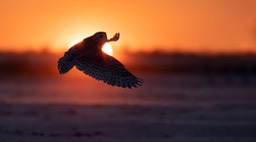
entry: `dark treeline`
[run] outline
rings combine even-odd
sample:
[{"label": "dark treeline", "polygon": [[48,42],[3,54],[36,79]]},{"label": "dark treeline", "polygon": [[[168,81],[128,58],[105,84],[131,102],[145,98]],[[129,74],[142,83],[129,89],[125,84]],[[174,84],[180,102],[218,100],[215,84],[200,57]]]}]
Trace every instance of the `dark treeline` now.
[{"label": "dark treeline", "polygon": [[12,75],[27,75],[31,76],[44,75],[49,76],[47,75],[52,75],[57,74],[57,70],[56,65],[57,65],[56,61],[58,57],[57,55],[49,53],[50,52],[27,52],[21,53],[7,52],[3,52],[1,53],[0,54],[0,74],[1,76]]},{"label": "dark treeline", "polygon": [[[151,53],[123,53],[129,60],[124,63],[127,68],[132,70],[132,71],[144,73],[155,73],[178,74],[202,74],[206,75],[217,74],[223,75],[228,74],[247,74],[252,75],[256,74],[256,54],[217,54],[213,55],[207,54],[180,53],[174,53],[155,52]],[[26,52],[22,53],[6,52],[0,52],[0,76],[15,75],[29,75],[33,76],[38,75],[46,76],[59,74],[56,67],[58,58],[63,55],[48,53],[50,52]]]},{"label": "dark treeline", "polygon": [[211,74],[218,74],[222,75],[229,74],[256,74],[256,54],[249,54],[251,53],[243,54],[227,54],[222,53],[218,54],[206,54],[184,53],[172,53],[155,52],[151,53],[140,53],[130,54],[131,58],[135,60],[136,62],[127,65],[137,70],[144,72],[156,72],[176,74],[206,74],[204,75]]}]

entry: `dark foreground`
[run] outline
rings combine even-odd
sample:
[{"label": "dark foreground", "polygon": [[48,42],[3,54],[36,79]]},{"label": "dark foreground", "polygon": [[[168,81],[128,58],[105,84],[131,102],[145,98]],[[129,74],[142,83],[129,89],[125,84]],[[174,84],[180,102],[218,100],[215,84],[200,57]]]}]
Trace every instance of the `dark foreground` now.
[{"label": "dark foreground", "polygon": [[8,78],[1,80],[0,93],[0,141],[3,142],[54,142],[58,141],[67,142],[85,141],[96,142],[116,142],[120,141],[125,142],[158,142],[162,141],[183,142],[256,142],[256,100],[255,77],[245,79],[242,77],[229,77],[225,79],[218,77],[207,78],[203,77],[173,76],[159,76],[146,75],[142,76],[145,81],[144,85],[138,89],[130,90],[111,87],[86,77],[82,78],[72,79],[68,76],[57,78],[29,78],[25,77],[12,79]]},{"label": "dark foreground", "polygon": [[256,113],[255,115],[256,106],[251,105],[245,106],[238,105],[226,106],[198,107],[191,107],[171,106],[167,107],[143,106],[121,106],[117,105],[113,106],[102,106],[104,105],[94,106],[64,105],[35,105],[31,104],[27,105],[17,104],[13,105],[7,104],[1,104],[0,115],[1,119],[0,124],[0,138],[1,142],[21,142],[26,141],[49,142],[61,141],[65,142],[84,141],[104,141],[108,142],[117,141],[129,142],[134,141],[157,142],[162,141],[187,142],[194,142],[203,141],[218,142],[222,141],[229,142],[254,142],[256,139]]}]

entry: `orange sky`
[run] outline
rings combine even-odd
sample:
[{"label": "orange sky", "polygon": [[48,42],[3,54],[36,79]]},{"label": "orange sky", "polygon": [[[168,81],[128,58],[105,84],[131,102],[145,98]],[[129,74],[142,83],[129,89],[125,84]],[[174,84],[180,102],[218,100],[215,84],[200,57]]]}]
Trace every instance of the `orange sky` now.
[{"label": "orange sky", "polygon": [[256,0],[126,0],[67,0],[1,0],[0,5],[0,15],[1,19],[0,26],[0,44],[1,50],[24,50],[33,48],[35,50],[48,46],[54,47],[54,51],[62,50],[68,47],[74,40],[88,36],[97,31],[107,31],[109,38],[116,32],[121,32],[121,39],[116,43],[111,43],[115,50],[122,50],[117,47],[130,47],[129,50],[135,51],[139,51],[143,50],[148,51],[161,47],[165,50],[208,51],[240,51],[248,48],[253,49],[256,44]]}]

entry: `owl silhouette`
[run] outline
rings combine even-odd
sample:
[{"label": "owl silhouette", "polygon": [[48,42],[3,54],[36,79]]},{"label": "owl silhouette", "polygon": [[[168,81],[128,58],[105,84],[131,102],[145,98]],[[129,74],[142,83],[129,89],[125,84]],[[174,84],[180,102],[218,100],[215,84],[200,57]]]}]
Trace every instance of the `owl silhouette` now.
[{"label": "owl silhouette", "polygon": [[105,53],[101,50],[103,45],[107,42],[116,41],[119,39],[120,34],[116,33],[112,38],[108,39],[105,32],[98,32],[93,35],[84,39],[80,42],[72,46],[69,50],[64,53],[64,56],[59,59],[57,63],[58,69],[60,74],[64,74],[66,73],[75,66],[79,70],[97,80],[103,81],[103,82],[113,86],[116,86],[124,88],[130,88],[137,87],[141,85],[143,81],[139,78],[134,75],[129,71],[127,70],[123,64],[113,57]]}]

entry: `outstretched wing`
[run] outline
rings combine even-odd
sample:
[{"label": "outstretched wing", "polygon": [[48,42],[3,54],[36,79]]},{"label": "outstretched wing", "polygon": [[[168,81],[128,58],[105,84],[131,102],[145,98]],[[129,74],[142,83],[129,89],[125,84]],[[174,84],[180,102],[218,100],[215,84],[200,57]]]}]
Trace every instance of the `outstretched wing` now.
[{"label": "outstretched wing", "polygon": [[113,86],[117,86],[125,88],[127,87],[129,88],[136,87],[142,83],[142,80],[138,78],[135,76],[124,67],[117,59],[102,52],[101,54],[95,55],[83,55],[77,58],[76,66],[77,68],[78,69],[82,71],[86,74],[98,80],[100,80],[108,84]]}]

